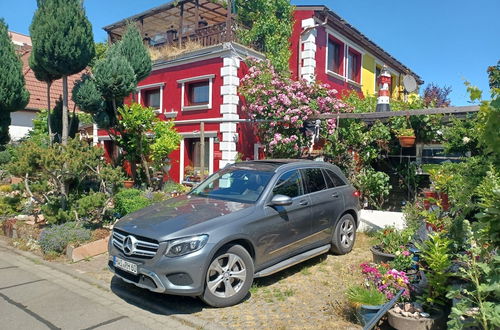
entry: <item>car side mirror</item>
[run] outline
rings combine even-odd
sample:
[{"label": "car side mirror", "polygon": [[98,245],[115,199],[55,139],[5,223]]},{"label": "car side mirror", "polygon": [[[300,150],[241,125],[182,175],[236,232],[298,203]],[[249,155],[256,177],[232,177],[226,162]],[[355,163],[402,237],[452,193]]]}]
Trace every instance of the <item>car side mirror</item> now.
[{"label": "car side mirror", "polygon": [[269,205],[274,206],[287,206],[292,204],[293,202],[291,197],[279,194],[274,196],[269,204]]}]

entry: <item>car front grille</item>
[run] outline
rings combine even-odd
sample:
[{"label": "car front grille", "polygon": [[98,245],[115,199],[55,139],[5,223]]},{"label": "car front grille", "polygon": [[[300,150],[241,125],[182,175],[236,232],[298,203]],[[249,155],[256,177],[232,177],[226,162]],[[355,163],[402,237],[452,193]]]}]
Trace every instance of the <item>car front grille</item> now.
[{"label": "car front grille", "polygon": [[[112,242],[114,246],[126,255],[139,258],[147,259],[151,259],[156,255],[159,245],[157,241],[147,238],[140,236],[130,234],[120,230],[114,229],[112,237]],[[124,249],[124,241],[129,235],[135,239],[135,245],[132,253],[126,253]]]}]

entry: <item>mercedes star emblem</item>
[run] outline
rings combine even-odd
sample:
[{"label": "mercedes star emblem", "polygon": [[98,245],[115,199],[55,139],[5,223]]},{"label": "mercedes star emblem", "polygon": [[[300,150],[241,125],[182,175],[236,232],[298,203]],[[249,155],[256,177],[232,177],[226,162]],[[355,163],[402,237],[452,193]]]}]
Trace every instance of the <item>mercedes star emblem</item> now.
[{"label": "mercedes star emblem", "polygon": [[137,240],[132,236],[127,236],[124,241],[123,244],[123,250],[126,255],[132,255],[135,251]]}]

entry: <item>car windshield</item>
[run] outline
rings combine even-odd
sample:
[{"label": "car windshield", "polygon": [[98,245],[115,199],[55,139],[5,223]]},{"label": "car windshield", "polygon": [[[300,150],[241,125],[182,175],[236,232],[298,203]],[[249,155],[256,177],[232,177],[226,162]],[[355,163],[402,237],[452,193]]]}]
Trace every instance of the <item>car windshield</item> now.
[{"label": "car windshield", "polygon": [[210,177],[193,190],[190,194],[198,196],[227,200],[245,203],[254,203],[258,200],[264,189],[273,175],[273,172],[259,171],[239,166],[221,170]]}]

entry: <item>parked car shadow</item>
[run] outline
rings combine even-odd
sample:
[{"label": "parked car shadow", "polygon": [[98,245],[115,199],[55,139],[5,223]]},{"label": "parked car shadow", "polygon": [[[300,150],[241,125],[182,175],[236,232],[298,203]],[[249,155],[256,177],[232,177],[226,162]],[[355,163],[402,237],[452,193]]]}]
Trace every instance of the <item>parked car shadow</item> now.
[{"label": "parked car shadow", "polygon": [[[212,308],[199,299],[195,297],[177,296],[151,292],[150,290],[140,288],[126,282],[115,276],[111,279],[110,287],[113,293],[128,303],[144,310],[161,315],[184,314],[192,314],[203,310]],[[287,278],[303,270],[322,262],[328,257],[324,254],[301,263],[267,277],[255,279],[253,284],[260,287],[270,285]],[[249,292],[242,302],[251,299],[251,293]]]}]

